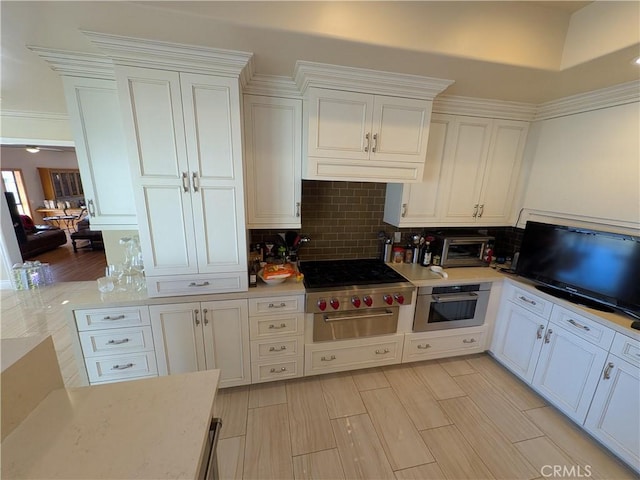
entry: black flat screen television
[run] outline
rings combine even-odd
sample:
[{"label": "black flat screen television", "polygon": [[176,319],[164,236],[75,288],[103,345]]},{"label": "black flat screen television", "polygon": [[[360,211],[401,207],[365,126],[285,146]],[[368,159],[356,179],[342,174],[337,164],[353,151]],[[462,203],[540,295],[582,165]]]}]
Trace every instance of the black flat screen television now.
[{"label": "black flat screen television", "polygon": [[540,289],[556,296],[594,308],[604,310],[608,308],[618,310],[640,319],[640,237],[581,228],[555,225],[529,221],[526,225],[516,269],[518,275],[538,282]]}]

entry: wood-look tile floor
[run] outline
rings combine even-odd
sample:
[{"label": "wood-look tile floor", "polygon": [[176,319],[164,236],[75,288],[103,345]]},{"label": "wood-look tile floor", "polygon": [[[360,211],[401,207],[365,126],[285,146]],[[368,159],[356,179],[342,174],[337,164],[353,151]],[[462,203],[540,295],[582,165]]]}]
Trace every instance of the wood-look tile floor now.
[{"label": "wood-look tile floor", "polygon": [[637,475],[488,355],[479,355],[406,364],[219,390],[214,414],[224,420],[217,454],[222,479],[479,479],[535,480],[549,477],[555,467],[564,469],[562,478],[589,478],[606,480],[637,479]]}]

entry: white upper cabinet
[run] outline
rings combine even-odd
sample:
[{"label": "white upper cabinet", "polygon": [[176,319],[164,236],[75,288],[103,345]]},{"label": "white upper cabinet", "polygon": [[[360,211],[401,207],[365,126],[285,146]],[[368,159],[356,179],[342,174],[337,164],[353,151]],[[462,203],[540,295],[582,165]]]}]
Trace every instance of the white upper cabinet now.
[{"label": "white upper cabinet", "polygon": [[304,179],[416,183],[421,181],[425,163],[433,98],[454,82],[449,80],[298,61],[295,70],[295,81],[303,96],[303,140],[302,175]]},{"label": "white upper cabinet", "polygon": [[244,95],[244,140],[247,210],[247,228],[301,228],[301,202],[302,108],[302,100],[254,95]]},{"label": "white upper cabinet", "polygon": [[443,207],[440,221],[447,224],[509,225],[514,208],[513,204],[528,128],[528,122],[505,120],[496,120],[462,116],[457,118],[454,126],[452,144],[446,159],[446,172],[443,172]]},{"label": "white upper cabinet", "polygon": [[387,181],[393,179],[416,181],[422,176],[426,154],[432,101],[383,96],[316,88],[310,88],[306,99],[307,111],[308,139],[306,167],[305,174],[315,178],[353,180]]},{"label": "white upper cabinet", "polygon": [[441,186],[440,177],[446,150],[446,143],[450,133],[454,116],[433,114],[431,121],[424,173],[420,183],[409,184],[387,183],[384,216],[384,221],[398,227],[420,227],[438,221],[438,203]]},{"label": "white upper cabinet", "polygon": [[[161,295],[239,291],[247,288],[246,241],[244,213],[239,87],[237,79],[133,67],[117,67],[117,77],[124,105],[127,130],[130,134],[130,148],[134,177],[134,187],[139,215],[140,234],[150,295]],[[176,278],[152,278],[185,274],[184,285]]]}]

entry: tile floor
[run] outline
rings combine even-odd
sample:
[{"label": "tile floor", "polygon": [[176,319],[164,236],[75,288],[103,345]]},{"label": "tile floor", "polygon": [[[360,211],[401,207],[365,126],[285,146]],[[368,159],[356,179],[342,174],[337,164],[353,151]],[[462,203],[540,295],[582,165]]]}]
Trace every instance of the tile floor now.
[{"label": "tile floor", "polygon": [[634,479],[639,477],[489,356],[484,354],[378,368],[220,390],[214,414],[224,420],[218,451],[221,479],[506,479],[510,480],[551,478],[554,466],[563,469],[561,478]]}]

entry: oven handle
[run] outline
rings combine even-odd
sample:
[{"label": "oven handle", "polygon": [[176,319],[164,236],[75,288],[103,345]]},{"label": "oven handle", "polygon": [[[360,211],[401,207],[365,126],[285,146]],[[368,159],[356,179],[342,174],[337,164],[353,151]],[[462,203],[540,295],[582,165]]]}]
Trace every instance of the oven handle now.
[{"label": "oven handle", "polygon": [[371,318],[378,317],[384,317],[394,315],[394,312],[388,310],[384,313],[376,314],[371,314],[359,315],[339,317],[330,318],[325,314],[322,319],[326,322],[330,322],[350,320],[357,319]]},{"label": "oven handle", "polygon": [[474,292],[467,292],[469,293],[448,295],[441,296],[439,295],[432,295],[432,299],[437,303],[442,303],[459,301],[464,300],[474,299],[478,297],[478,294]]}]

